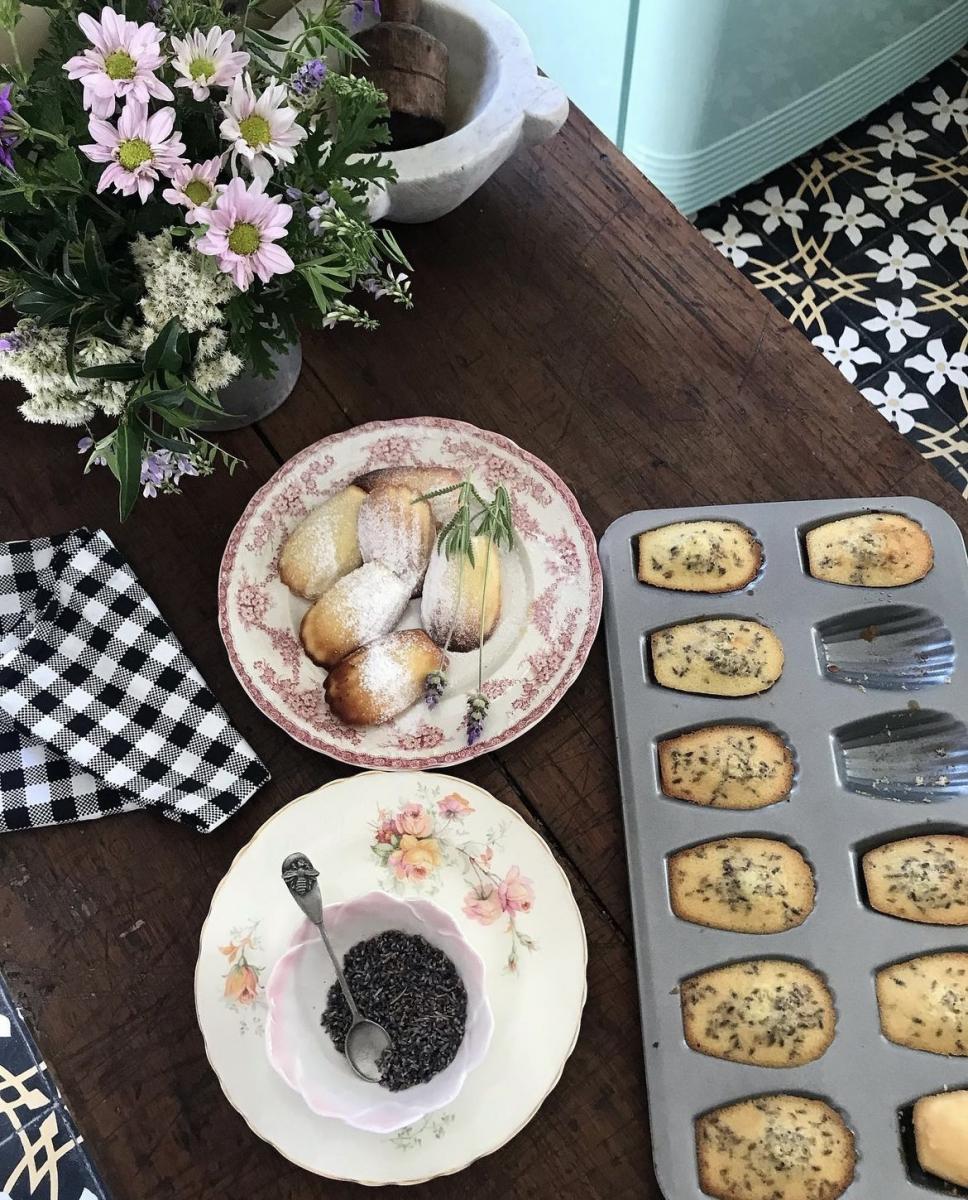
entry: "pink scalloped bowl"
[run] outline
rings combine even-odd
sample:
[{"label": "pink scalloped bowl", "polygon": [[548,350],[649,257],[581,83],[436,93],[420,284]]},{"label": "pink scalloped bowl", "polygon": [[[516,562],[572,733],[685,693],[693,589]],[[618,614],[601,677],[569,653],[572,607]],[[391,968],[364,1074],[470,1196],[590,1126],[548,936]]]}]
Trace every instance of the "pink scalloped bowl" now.
[{"label": "pink scalloped bowl", "polygon": [[324,907],[326,929],[339,960],[356,943],[390,929],[421,935],[451,958],[467,991],[467,1013],[463,1041],[451,1064],[427,1083],[394,1093],[358,1078],[320,1025],[320,1020],[335,973],[321,939],[306,922],[295,943],[275,964],[266,987],[267,1005],[266,1046],[269,1063],[317,1115],[343,1121],[354,1128],[375,1133],[391,1134],[455,1100],[468,1074],[485,1059],[495,1025],[485,989],[485,965],[451,916],[429,900],[402,900],[376,890],[349,901]]}]

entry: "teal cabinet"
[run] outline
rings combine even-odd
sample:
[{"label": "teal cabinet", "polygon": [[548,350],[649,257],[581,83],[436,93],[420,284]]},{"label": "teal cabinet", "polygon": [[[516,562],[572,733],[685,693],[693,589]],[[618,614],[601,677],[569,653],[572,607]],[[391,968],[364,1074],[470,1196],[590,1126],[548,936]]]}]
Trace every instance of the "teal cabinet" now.
[{"label": "teal cabinet", "polygon": [[968,41],[968,0],[808,0],[603,0],[592,6],[572,0],[502,0],[531,38],[538,62],[676,205],[688,213],[716,200],[812,147],[889,99]]},{"label": "teal cabinet", "polygon": [[624,104],[623,84],[626,78],[626,60],[629,49],[629,31],[630,11],[639,0],[598,0],[590,5],[587,0],[499,0],[502,6],[512,14],[528,35],[537,62],[546,73],[565,88],[571,98],[610,139],[618,141]]}]

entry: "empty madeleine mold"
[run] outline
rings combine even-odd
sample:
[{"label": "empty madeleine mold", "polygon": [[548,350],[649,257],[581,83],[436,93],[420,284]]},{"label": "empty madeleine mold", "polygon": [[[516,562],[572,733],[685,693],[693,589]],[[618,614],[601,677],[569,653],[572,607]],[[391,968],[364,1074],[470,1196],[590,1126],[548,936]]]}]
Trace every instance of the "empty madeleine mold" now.
[{"label": "empty madeleine mold", "polygon": [[821,668],[832,681],[882,690],[913,690],[950,682],[955,666],[955,648],[951,632],[940,617],[924,608],[896,604],[863,608],[820,622],[815,630]]},{"label": "empty madeleine mold", "polygon": [[866,717],[835,729],[833,736],[837,769],[843,787],[854,793],[906,802],[931,802],[968,794],[968,730],[962,721],[947,713],[928,709],[911,708]]}]

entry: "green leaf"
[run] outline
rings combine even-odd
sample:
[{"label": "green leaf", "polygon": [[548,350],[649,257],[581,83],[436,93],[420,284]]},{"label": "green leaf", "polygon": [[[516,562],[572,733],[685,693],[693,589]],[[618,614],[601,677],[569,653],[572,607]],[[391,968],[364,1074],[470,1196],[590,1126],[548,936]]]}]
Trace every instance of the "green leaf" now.
[{"label": "green leaf", "polygon": [[115,450],[120,491],[119,502],[119,513],[121,521],[125,521],[133,509],[139,495],[141,484],[141,457],[144,440],[144,429],[140,423],[125,423],[118,428],[115,438]]},{"label": "green leaf", "polygon": [[221,405],[211,398],[207,396],[190,382],[186,381],[186,389],[193,405],[200,410],[210,412],[219,416],[225,416],[225,411]]},{"label": "green leaf", "polygon": [[162,329],[146,351],[144,357],[144,375],[151,376],[160,371],[178,372],[183,364],[183,359],[178,347],[180,335],[184,332],[177,318],[172,318]]},{"label": "green leaf", "polygon": [[187,398],[187,393],[184,385],[172,388],[151,390],[138,395],[137,399],[140,403],[147,404],[155,408],[175,407],[185,402]]},{"label": "green leaf", "polygon": [[107,265],[102,243],[93,222],[89,220],[85,228],[83,248],[83,256],[85,268],[90,279],[97,287],[106,292],[110,291]]},{"label": "green leaf", "polygon": [[160,433],[142,421],[140,421],[147,439],[174,453],[185,454],[193,454],[196,447],[192,442],[172,437],[166,434]]},{"label": "green leaf", "polygon": [[65,356],[68,372],[72,380],[76,382],[76,362],[75,358],[77,340],[87,315],[87,306],[83,305],[73,311],[69,320],[65,351]]},{"label": "green leaf", "polygon": [[75,152],[70,149],[64,149],[57,153],[50,162],[50,168],[59,176],[73,183],[79,183],[83,177],[80,163]]},{"label": "green leaf", "polygon": [[191,430],[196,428],[200,423],[199,417],[177,408],[168,408],[164,406],[157,406],[149,402],[145,407],[164,419],[167,424],[174,428],[187,429]]},{"label": "green leaf", "polygon": [[78,370],[77,375],[82,378],[96,378],[119,382],[133,382],[144,378],[141,366],[135,363],[116,363],[85,367]]}]

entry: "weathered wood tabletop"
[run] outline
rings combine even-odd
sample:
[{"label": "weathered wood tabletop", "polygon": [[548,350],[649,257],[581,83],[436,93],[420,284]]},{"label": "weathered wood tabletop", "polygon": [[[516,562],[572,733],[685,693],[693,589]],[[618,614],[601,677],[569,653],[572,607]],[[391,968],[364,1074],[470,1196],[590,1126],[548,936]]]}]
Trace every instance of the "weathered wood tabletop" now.
[{"label": "weathered wood tabletop", "polygon": [[[386,315],[378,334],[337,331],[307,338],[302,379],[288,404],[260,426],[225,438],[249,469],[186,485],[185,496],[142,503],[126,526],[117,526],[115,486],[106,473],[82,479],[71,434],[21,422],[9,387],[1,411],[0,538],[38,536],[84,524],[105,527],[127,556],[221,701],[272,771],[273,782],[209,838],[145,813],[0,838],[0,963],[37,1032],[115,1200],[301,1200],[358,1195],[359,1188],[306,1175],[256,1138],[225,1100],[205,1057],[194,1014],[193,977],[198,935],[213,890],[237,851],[279,806],[350,769],[299,746],[258,713],[235,680],[217,630],[216,581],[222,549],[246,502],[283,461],[316,439],[371,419],[431,414],[464,419],[508,435],[551,465],[573,489],[596,534],[632,508],[913,492],[942,505],[967,529],[968,507],[842,377],[577,113],[561,134],[540,150],[519,155],[457,212],[434,224],[399,231],[415,267],[416,310]],[[414,1197],[658,1198],[651,1163],[620,805],[604,649],[600,637],[578,682],[540,726],[495,754],[457,770],[520,811],[547,838],[570,874],[589,935],[589,997],[580,1040],[559,1084],[530,1125],[507,1146],[458,1175],[413,1189]]]}]

